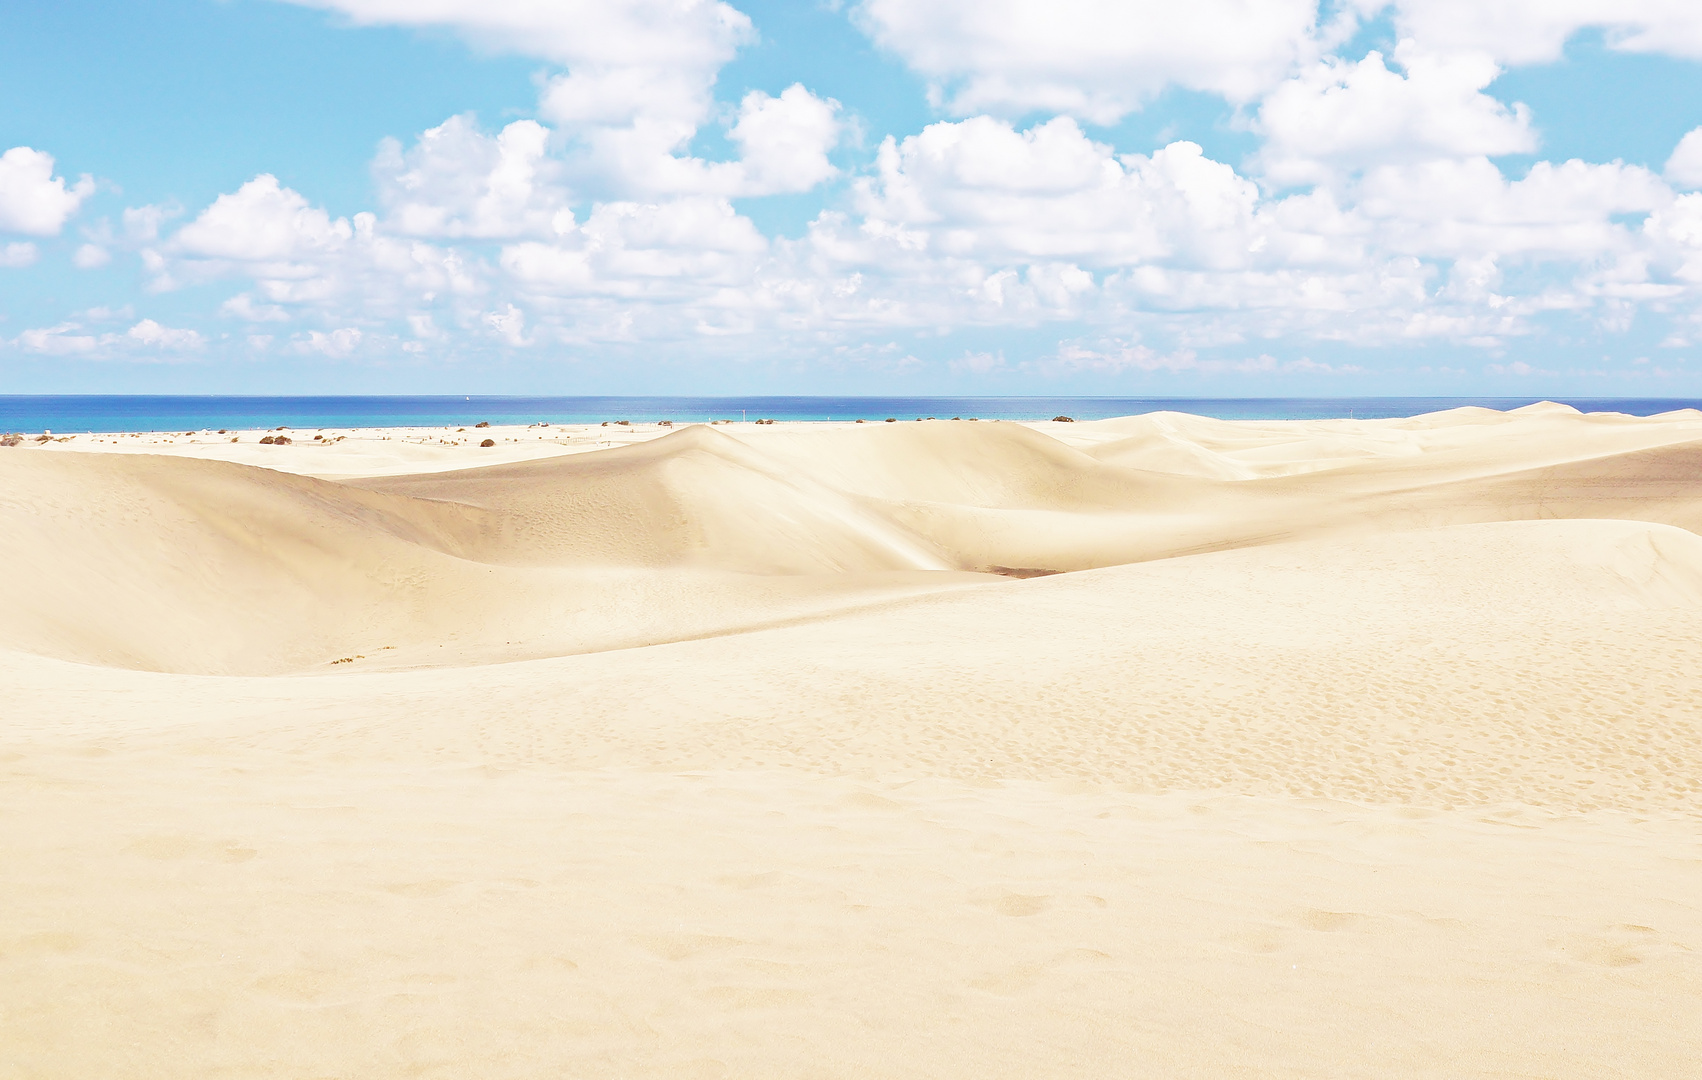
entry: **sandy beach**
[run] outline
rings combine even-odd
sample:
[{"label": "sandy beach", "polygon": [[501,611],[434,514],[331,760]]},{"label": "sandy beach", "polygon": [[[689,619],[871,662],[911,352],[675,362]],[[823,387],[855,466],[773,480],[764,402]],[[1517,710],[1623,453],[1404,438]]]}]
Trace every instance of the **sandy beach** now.
[{"label": "sandy beach", "polygon": [[1541,404],[1507,413],[1468,408],[1399,420],[1222,421],[1170,412],[1091,422],[934,421],[26,434],[0,460],[0,1078],[382,1077],[1695,1077],[1702,1046],[1702,411],[1636,417]]}]

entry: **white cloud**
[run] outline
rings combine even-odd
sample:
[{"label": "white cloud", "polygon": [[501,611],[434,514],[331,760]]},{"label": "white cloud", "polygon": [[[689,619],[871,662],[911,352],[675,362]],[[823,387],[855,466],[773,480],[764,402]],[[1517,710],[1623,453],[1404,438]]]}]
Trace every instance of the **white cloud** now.
[{"label": "white cloud", "polygon": [[841,127],[839,102],[818,98],[797,83],[775,98],[758,90],[747,93],[727,136],[743,152],[739,160],[714,162],[683,152],[713,110],[713,71],[690,83],[682,72],[644,71],[583,74],[577,71],[551,80],[542,94],[540,112],[555,123],[570,147],[570,164],[586,186],[619,196],[714,195],[741,197],[805,191],[838,173],[825,155],[837,144]]},{"label": "white cloud", "polygon": [[1356,365],[1332,365],[1302,357],[1284,362],[1266,353],[1238,360],[1204,359],[1188,348],[1165,354],[1136,341],[1111,339],[1092,343],[1075,340],[1061,342],[1053,355],[1041,360],[1036,366],[1050,375],[1087,371],[1103,374],[1118,374],[1129,371],[1152,372],[1196,372],[1213,374],[1358,374],[1364,369]]},{"label": "white cloud", "polygon": [[1005,368],[1006,364],[1004,353],[966,351],[961,357],[949,362],[948,369],[956,374],[986,375]]},{"label": "white cloud", "polygon": [[512,347],[520,347],[530,344],[525,335],[525,314],[512,303],[507,303],[502,310],[488,312],[483,317],[483,321],[495,337]]},{"label": "white cloud", "polygon": [[1054,0],[1048,4],[1018,0],[863,0],[856,14],[876,42],[934,81],[937,98],[955,115],[986,110],[1015,116],[1037,110],[1071,115],[1095,123],[1112,123],[1171,85],[1219,93],[1236,102],[1250,101],[1290,72],[1296,63],[1315,55],[1315,0]]},{"label": "white cloud", "polygon": [[102,305],[90,308],[80,313],[79,317],[97,321],[127,320],[134,317],[134,310],[130,304],[115,308]]},{"label": "white cloud", "polygon": [[[142,319],[123,333],[91,333],[76,321],[68,321],[52,326],[25,330],[9,343],[26,351],[49,356],[120,357],[160,359],[162,354],[177,354],[202,348],[206,341],[198,331],[166,327],[151,319]],[[96,317],[116,316],[123,313],[94,309],[90,314]]]},{"label": "white cloud", "polygon": [[83,328],[76,322],[64,322],[53,326],[25,330],[11,343],[18,348],[45,355],[68,356],[91,353],[101,346],[101,339],[94,335],[81,332]]},{"label": "white cloud", "polygon": [[203,336],[195,330],[165,327],[153,319],[142,319],[127,331],[126,336],[130,341],[138,345],[170,350],[200,349],[205,343]]},{"label": "white cloud", "polygon": [[191,223],[180,229],[173,239],[173,249],[192,256],[251,261],[286,261],[338,248],[350,241],[353,231],[347,219],[332,219],[323,209],[314,207],[299,193],[281,186],[273,175],[263,174],[244,184],[237,192],[221,195]]},{"label": "white cloud", "polygon": [[1687,189],[1702,188],[1702,127],[1698,127],[1685,134],[1678,143],[1665,165],[1664,174],[1670,182]]},{"label": "white cloud", "polygon": [[253,322],[275,322],[288,321],[289,315],[281,306],[274,304],[256,303],[251,294],[244,292],[227,299],[220,307],[221,314]]},{"label": "white cloud", "polygon": [[1072,120],[1061,117],[1022,132],[986,116],[934,125],[900,142],[888,138],[878,153],[876,175],[858,184],[865,233],[937,255],[1000,262],[1037,260],[1103,267],[1153,263],[1229,268],[1294,257],[1306,246],[1294,226],[1313,227],[1304,211],[1334,213],[1325,203],[1296,204],[1285,215],[1262,203],[1257,187],[1228,165],[1206,158],[1197,144],[1179,141],[1148,155],[1116,155],[1110,147],[1090,140]]},{"label": "white cloud", "polygon": [[1558,164],[1539,162],[1520,180],[1510,181],[1486,158],[1457,161],[1435,161],[1404,168],[1389,166],[1366,171],[1355,211],[1374,223],[1383,245],[1394,251],[1455,258],[1486,253],[1589,261],[1627,250],[1636,241],[1632,230],[1614,220],[1616,215],[1651,212],[1671,202],[1671,191],[1647,169],[1618,163],[1591,164],[1575,160]]},{"label": "white cloud", "polygon": [[1402,35],[1415,38],[1427,47],[1452,52],[1483,52],[1500,62],[1519,65],[1553,61],[1561,57],[1565,43],[1580,30],[1593,27],[1604,31],[1610,48],[1702,59],[1702,8],[1685,0],[1423,0],[1397,0],[1393,5],[1364,0],[1358,5],[1369,12],[1392,6]]},{"label": "white cloud", "polygon": [[1509,107],[1482,92],[1501,71],[1487,54],[1427,54],[1409,40],[1399,44],[1393,56],[1402,71],[1391,70],[1375,50],[1358,62],[1329,57],[1276,87],[1260,105],[1256,128],[1267,140],[1257,155],[1266,177],[1280,185],[1328,182],[1344,171],[1437,158],[1454,158],[1533,152],[1538,142],[1527,108],[1521,104]]},{"label": "white cloud", "polygon": [[[750,132],[762,169],[756,173],[739,163],[710,163],[681,153],[714,109],[713,89],[718,71],[753,34],[749,18],[729,5],[711,0],[296,0],[343,13],[358,23],[448,27],[483,45],[545,59],[568,69],[547,79],[540,95],[539,116],[556,127],[556,138],[574,150],[570,162],[595,198],[680,194],[742,195],[802,189],[799,167],[815,165],[813,147],[825,149],[819,132],[801,130],[809,102],[789,98],[773,117],[758,117]],[[529,198],[523,211],[513,203],[514,183],[527,169],[548,167],[533,148],[539,129],[509,126],[520,146],[504,148],[507,171],[486,167],[491,154],[475,145],[465,131],[433,129],[414,153],[432,160],[396,162],[393,149],[383,171],[423,180],[424,199],[401,199],[398,207],[412,207],[401,219],[422,234],[508,236],[537,231],[536,218],[549,215],[548,199]],[[807,140],[787,158],[765,135],[786,128]],[[492,198],[504,207],[496,213],[469,214],[470,203]],[[501,182],[482,196],[466,189],[478,187],[480,175]],[[433,137],[448,144],[435,156],[426,147]],[[516,215],[532,224],[517,229]]]},{"label": "white cloud", "polygon": [[768,243],[749,219],[736,213],[726,200],[700,197],[653,203],[606,203],[596,207],[582,228],[554,243],[526,242],[503,248],[501,266],[521,286],[540,295],[612,294],[634,298],[696,295],[707,287],[734,286],[748,280],[757,262],[768,250]]},{"label": "white cloud", "polygon": [[11,242],[0,247],[0,268],[24,268],[32,265],[37,261],[39,254],[36,244],[30,242]]},{"label": "white cloud", "polygon": [[94,180],[86,174],[68,189],[63,177],[53,177],[54,159],[51,154],[18,145],[0,154],[0,230],[39,236],[57,235],[67,221],[94,190]]},{"label": "white cloud", "polygon": [[302,5],[340,12],[358,24],[450,28],[487,47],[540,58],[570,67],[588,65],[608,67],[715,68],[729,59],[737,45],[751,37],[750,19],[729,5],[711,0],[291,0]]},{"label": "white cloud", "polygon": [[348,358],[358,348],[365,335],[359,328],[345,327],[328,332],[310,331],[293,339],[297,352],[322,354],[335,359]]},{"label": "white cloud", "polygon": [[72,259],[73,265],[80,269],[94,269],[107,265],[111,259],[110,253],[106,248],[94,243],[87,243],[78,247],[74,253]]},{"label": "white cloud", "polygon": [[742,100],[738,122],[730,130],[730,139],[741,148],[741,163],[744,173],[742,194],[762,194],[806,191],[839,173],[826,156],[837,143],[840,135],[839,102],[817,98],[800,84],[792,85],[776,97],[754,90]]},{"label": "white cloud", "polygon": [[175,204],[167,204],[125,208],[121,214],[126,236],[133,241],[144,243],[156,240],[164,223],[181,215],[183,209]]},{"label": "white cloud", "polygon": [[435,237],[497,238],[552,234],[562,222],[571,227],[572,215],[561,179],[562,164],[547,158],[549,131],[533,120],[511,122],[495,138],[483,134],[470,116],[457,116],[423,133],[406,154],[395,140],[385,140],[372,167],[388,227],[407,235]]}]

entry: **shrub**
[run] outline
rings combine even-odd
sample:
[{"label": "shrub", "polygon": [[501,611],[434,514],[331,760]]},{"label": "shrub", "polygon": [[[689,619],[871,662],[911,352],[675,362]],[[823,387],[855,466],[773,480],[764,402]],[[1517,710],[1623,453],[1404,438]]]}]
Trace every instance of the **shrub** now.
[{"label": "shrub", "polygon": [[1053,422],[1074,422],[1072,417],[1061,415],[1053,417]]},{"label": "shrub", "polygon": [[492,425],[487,421],[482,421],[475,424],[475,428],[488,428]]},{"label": "shrub", "polygon": [[479,445],[483,448],[494,447],[496,442],[492,439],[488,438],[482,441]]}]

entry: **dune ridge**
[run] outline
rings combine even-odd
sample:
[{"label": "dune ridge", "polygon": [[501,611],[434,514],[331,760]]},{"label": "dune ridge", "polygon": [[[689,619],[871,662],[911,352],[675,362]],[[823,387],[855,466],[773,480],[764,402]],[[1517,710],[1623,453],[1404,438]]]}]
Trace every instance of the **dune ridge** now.
[{"label": "dune ridge", "polygon": [[[126,454],[17,452],[0,459],[11,527],[0,540],[0,600],[9,611],[0,646],[82,661],[165,671],[260,674],[305,669],[347,657],[409,665],[542,656],[680,639],[841,609],[866,588],[872,596],[973,584],[972,573],[1069,571],[1325,536],[1508,520],[1619,517],[1702,530],[1702,502],[1690,480],[1702,466],[1702,424],[1691,418],[1606,424],[1565,411],[1353,424],[1322,436],[1316,426],[1233,425],[1170,414],[1068,426],[1072,447],[1030,426],[1005,423],[750,428],[737,434],[700,424],[622,448],[466,469],[333,482],[235,463]],[[1178,473],[1128,442],[1158,433],[1189,452]],[[1187,474],[1213,454],[1238,478]],[[1297,472],[1283,463],[1296,458],[1329,465]],[[335,458],[343,443],[313,451]]]}]

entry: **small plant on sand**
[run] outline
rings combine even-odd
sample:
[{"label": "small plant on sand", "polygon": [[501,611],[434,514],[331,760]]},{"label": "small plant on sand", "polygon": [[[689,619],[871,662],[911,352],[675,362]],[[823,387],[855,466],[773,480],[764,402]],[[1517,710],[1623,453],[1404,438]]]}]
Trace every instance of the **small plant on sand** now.
[{"label": "small plant on sand", "polygon": [[487,421],[482,421],[475,424],[475,428],[488,428],[492,425]]},{"label": "small plant on sand", "polygon": [[0,437],[0,446],[9,447],[19,446],[23,441],[23,436],[19,433],[7,433]]},{"label": "small plant on sand", "polygon": [[494,439],[486,438],[479,444],[481,448],[487,448],[496,446]]},{"label": "small plant on sand", "polygon": [[1058,415],[1053,418],[1053,422],[1074,422],[1073,418],[1065,415]]}]

